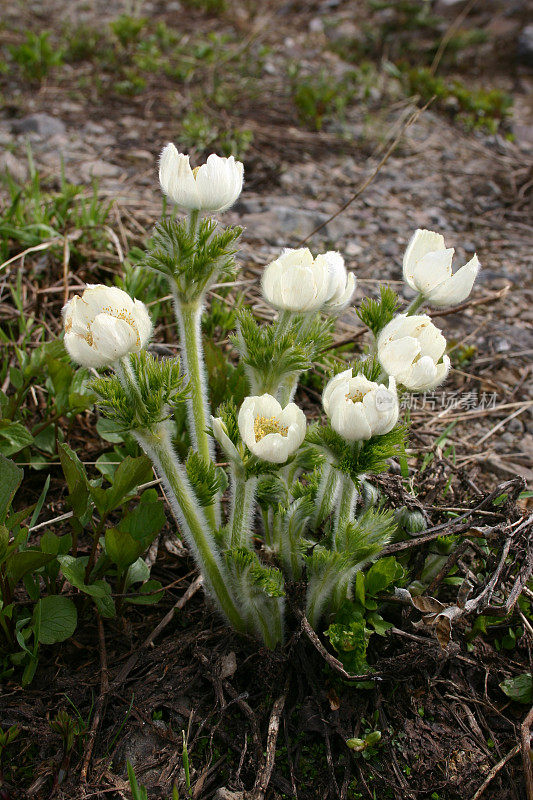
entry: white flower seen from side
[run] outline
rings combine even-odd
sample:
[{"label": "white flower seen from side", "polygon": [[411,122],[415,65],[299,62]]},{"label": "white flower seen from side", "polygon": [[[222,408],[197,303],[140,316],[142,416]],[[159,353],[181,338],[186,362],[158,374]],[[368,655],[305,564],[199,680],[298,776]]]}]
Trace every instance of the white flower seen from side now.
[{"label": "white flower seen from side", "polygon": [[226,426],[222,419],[211,416],[211,419],[213,434],[215,438],[226,455],[231,461],[241,461],[240,456],[235,446],[228,435]]},{"label": "white flower seen from side", "polygon": [[331,427],[347,441],[359,441],[368,440],[373,436],[388,433],[396,424],[399,414],[399,407],[394,376],[390,377],[388,386],[370,381],[362,374],[353,375],[351,368],[333,377],[327,384],[323,393],[323,407],[331,422]]},{"label": "white flower seen from side", "polygon": [[289,403],[284,409],[275,398],[268,394],[264,394],[260,396],[250,396],[246,398],[241,406],[238,417],[239,430],[244,443],[254,455],[263,460],[273,463],[284,463],[292,453],[298,449],[304,440],[306,432],[306,419],[302,410],[295,403]]},{"label": "white flower seen from side", "polygon": [[332,251],[317,255],[315,259],[308,248],[285,249],[280,256],[266,267],[262,279],[262,291],[267,302],[279,311],[289,311],[295,313],[302,313],[322,310],[335,313],[346,307],[354,293],[356,281],[353,273],[347,273],[342,256],[338,252]]},{"label": "white flower seen from side", "polygon": [[221,212],[233,205],[242,192],[244,167],[240,161],[236,161],[233,156],[227,158],[212,154],[207,158],[206,163],[192,170],[189,161],[189,156],[178,152],[174,144],[168,143],[160,154],[159,177],[163,192],[178,206],[188,211]]},{"label": "white flower seen from side", "polygon": [[423,294],[429,304],[435,307],[454,306],[464,301],[470,294],[480,268],[479,261],[476,254],[463,266],[452,274],[452,262],[455,248],[446,248],[443,235],[428,230],[418,229],[411,239],[404,254],[403,265],[404,279],[411,288]]},{"label": "white flower seen from side", "polygon": [[73,361],[87,368],[110,366],[129,353],[138,352],[147,342],[152,332],[152,324],[145,306],[142,302],[131,298],[127,293],[115,287],[109,287],[102,285],[88,285],[81,296],[75,295],[64,307],[62,312],[65,332],[64,340],[65,346]]},{"label": "white flower seen from side", "polygon": [[445,380],[450,368],[450,358],[445,354],[446,340],[439,329],[435,326],[428,315],[415,315],[409,316],[402,314],[397,316],[383,328],[378,338],[378,358],[384,370],[411,391],[423,391],[433,389]]}]

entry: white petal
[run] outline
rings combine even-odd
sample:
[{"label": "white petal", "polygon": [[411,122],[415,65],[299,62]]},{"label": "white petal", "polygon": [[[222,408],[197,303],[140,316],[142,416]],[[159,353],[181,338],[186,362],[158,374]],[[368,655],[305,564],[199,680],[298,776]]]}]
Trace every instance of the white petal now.
[{"label": "white petal", "polygon": [[316,310],[322,305],[327,283],[323,276],[318,275],[319,281],[322,276],[322,284],[317,284],[316,276],[310,267],[291,266],[283,271],[281,278],[281,291],[283,308],[294,312]]},{"label": "white petal", "polygon": [[172,201],[182,208],[189,210],[199,210],[201,206],[201,201],[194,175],[189,162],[189,156],[179,153],[173,144],[169,143],[163,150],[160,159],[159,177],[162,189]]},{"label": "white petal", "polygon": [[211,416],[212,427],[214,436],[225,453],[230,459],[239,460],[239,455],[235,446],[229,437],[225,426],[222,419]]},{"label": "white petal", "polygon": [[64,345],[72,360],[83,367],[89,368],[106,366],[108,363],[107,359],[103,358],[96,350],[91,347],[83,337],[71,332],[66,332],[64,339]]},{"label": "white petal", "polygon": [[333,392],[337,389],[339,385],[344,385],[348,390],[348,379],[352,377],[352,369],[350,368],[336,375],[330,379],[323,391],[322,401],[325,413],[329,415],[330,411],[330,399]]},{"label": "white petal", "polygon": [[289,453],[289,443],[287,437],[277,433],[274,433],[265,435],[259,442],[255,442],[250,449],[256,456],[271,463],[282,463],[287,460]]},{"label": "white petal", "polygon": [[348,273],[344,292],[330,300],[327,305],[327,309],[330,311],[337,312],[343,310],[350,302],[354,293],[356,285],[356,276],[352,273]]},{"label": "white petal", "polygon": [[279,261],[285,266],[299,265],[300,266],[312,266],[314,261],[311,251],[307,248],[299,248],[297,249],[285,248],[280,256]]},{"label": "white petal", "polygon": [[146,344],[150,337],[152,332],[152,323],[145,304],[138,300],[134,300],[134,312],[133,317],[137,327],[142,347]]},{"label": "white petal", "polygon": [[281,308],[283,301],[281,290],[281,277],[283,273],[283,265],[281,260],[275,260],[268,265],[263,272],[262,281],[262,288],[263,294],[268,303],[277,308]]},{"label": "white petal", "polygon": [[344,263],[344,259],[340,253],[336,251],[328,251],[323,255],[328,267],[328,278],[327,301],[334,301],[344,293],[346,287],[347,277],[346,269]]},{"label": "white petal", "polygon": [[429,322],[421,325],[418,337],[418,341],[421,348],[421,354],[424,356],[430,356],[436,362],[441,358],[446,348],[446,340],[439,329],[432,323]]},{"label": "white petal", "polygon": [[403,272],[405,280],[411,288],[415,289],[417,288],[413,281],[413,272],[416,262],[429,252],[443,250],[445,246],[443,235],[424,229],[417,229],[407,246],[403,260]]},{"label": "white petal", "polygon": [[413,270],[413,283],[420,292],[426,294],[434,288],[442,283],[450,277],[452,273],[452,264],[454,249],[450,248],[434,252],[428,253],[417,261]]},{"label": "white petal", "polygon": [[343,404],[337,404],[333,410],[331,418],[331,424],[334,430],[349,441],[360,441],[370,439],[372,432],[367,420],[363,402],[354,403],[348,400]]},{"label": "white petal", "polygon": [[130,324],[122,319],[118,319],[107,314],[98,314],[92,324],[91,329],[93,341],[92,346],[110,365],[129,353],[137,351],[141,349],[139,336],[136,326]]},{"label": "white petal", "polygon": [[474,283],[480,269],[479,261],[475,253],[473,258],[457,271],[444,283],[437,287],[428,294],[428,300],[430,304],[436,307],[440,307],[453,306],[463,302],[470,295]]},{"label": "white petal", "polygon": [[215,154],[211,154],[208,158],[206,163],[199,168],[195,178],[201,202],[201,209],[207,211],[224,211],[234,203],[242,191],[243,175],[243,166],[241,162],[235,162],[233,155],[229,158],[222,158]]},{"label": "white petal", "polygon": [[400,376],[410,369],[413,362],[416,357],[420,352],[420,345],[415,337],[405,336],[398,340],[390,341],[378,348],[378,358],[385,371],[390,375],[394,376],[399,380],[401,380]]}]

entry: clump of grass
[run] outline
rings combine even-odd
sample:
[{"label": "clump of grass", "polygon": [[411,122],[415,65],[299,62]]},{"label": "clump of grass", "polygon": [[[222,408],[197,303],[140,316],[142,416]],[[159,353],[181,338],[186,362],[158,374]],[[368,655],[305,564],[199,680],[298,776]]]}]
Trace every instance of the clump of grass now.
[{"label": "clump of grass", "polygon": [[49,40],[50,32],[46,31],[37,34],[32,31],[26,31],[26,41],[18,45],[8,47],[14,61],[18,64],[25,79],[31,83],[42,83],[52,68],[63,63],[63,54],[61,49],[53,47]]},{"label": "clump of grass", "polygon": [[435,76],[428,68],[421,67],[409,69],[404,72],[404,80],[406,87],[410,94],[418,94],[425,103],[435,97],[438,107],[456,114],[464,123],[469,128],[486,130],[490,133],[496,133],[502,124],[509,115],[512,104],[512,97],[498,89],[471,88],[459,80],[448,81],[444,78]]},{"label": "clump of grass", "polygon": [[340,80],[335,80],[323,70],[318,74],[302,76],[298,67],[293,64],[289,69],[291,96],[301,122],[315,130],[321,130],[325,121],[330,118],[337,118],[342,117],[344,110],[355,95],[355,88],[352,74]]}]

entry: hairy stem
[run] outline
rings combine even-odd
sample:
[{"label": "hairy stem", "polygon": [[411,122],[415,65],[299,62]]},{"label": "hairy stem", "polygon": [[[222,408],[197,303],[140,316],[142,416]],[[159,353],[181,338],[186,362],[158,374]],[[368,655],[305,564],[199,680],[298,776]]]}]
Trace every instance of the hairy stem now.
[{"label": "hairy stem", "polygon": [[[193,446],[201,457],[208,461],[214,458],[214,444],[207,432],[210,416],[206,376],[201,338],[201,326],[202,304],[198,302],[188,304],[182,302],[175,292],[174,294],[176,318],[178,323],[182,350],[183,368],[190,385],[190,397],[187,402],[189,429]],[[218,497],[214,503],[206,509],[206,514],[213,529],[217,528],[220,520],[220,507]]]},{"label": "hairy stem", "polygon": [[350,476],[341,473],[340,478],[340,495],[335,512],[334,541],[335,549],[339,551],[344,549],[344,542],[346,526],[354,519],[354,514],[357,497],[357,491],[354,482]]},{"label": "hairy stem", "polygon": [[241,631],[245,628],[244,620],[229,589],[229,576],[220,556],[205,515],[198,505],[184,467],[179,461],[172,445],[170,427],[162,422],[151,431],[137,431],[135,435],[142,448],[151,459],[162,480],[174,512],[179,521],[188,544],[193,552],[205,583],[222,612],[234,628]]},{"label": "hairy stem", "polygon": [[244,470],[239,469],[232,465],[231,472],[231,512],[230,517],[231,547],[250,547],[252,538],[252,522],[255,494],[257,483],[257,477],[252,477],[246,480],[244,474]]},{"label": "hairy stem", "polygon": [[411,302],[406,311],[406,315],[409,316],[414,315],[418,310],[424,303],[426,298],[424,294],[420,292]]},{"label": "hairy stem", "polygon": [[323,465],[321,477],[317,492],[315,510],[311,522],[311,528],[316,531],[326,519],[330,515],[337,497],[339,488],[339,472],[328,462]]}]

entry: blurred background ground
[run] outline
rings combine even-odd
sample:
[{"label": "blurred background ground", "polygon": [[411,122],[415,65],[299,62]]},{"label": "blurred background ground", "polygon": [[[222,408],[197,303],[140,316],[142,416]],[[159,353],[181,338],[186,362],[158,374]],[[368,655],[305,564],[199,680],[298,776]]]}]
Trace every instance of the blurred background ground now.
[{"label": "blurred background ground", "polygon": [[[245,226],[239,282],[222,302],[228,305],[243,290],[259,315],[268,316],[257,289],[262,267],[283,247],[306,241],[314,248],[339,249],[358,278],[358,296],[373,293],[384,278],[401,292],[401,260],[406,243],[417,226],[442,231],[462,264],[476,249],[483,268],[467,308],[435,318],[452,346],[453,373],[445,388],[412,408],[412,483],[440,521],[435,497],[450,477],[443,471],[431,481],[418,481],[417,459],[433,451],[484,491],[516,475],[532,479],[533,436],[531,230],[533,171],[533,28],[528,3],[500,0],[381,1],[179,0],[168,2],[3,2],[0,32],[0,169],[6,178],[0,203],[3,262],[13,258],[0,275],[0,322],[8,324],[20,314],[38,314],[51,338],[59,332],[62,301],[86,282],[107,282],[133,267],[161,209],[156,156],[168,140],[200,162],[208,152],[233,153],[245,161],[245,191],[226,219]],[[317,688],[310,700],[300,685],[288,724],[318,738],[300,743],[294,760],[302,765],[300,798],[337,796],[352,798],[375,797],[471,798],[495,762],[488,739],[505,755],[513,742],[512,723],[502,721],[483,692],[483,675],[473,678],[477,700],[471,705],[437,695],[441,663],[432,651],[400,688],[398,712],[384,701],[380,690],[348,704],[346,729],[377,709],[389,717],[379,724],[403,731],[425,757],[417,765],[410,756],[393,770],[339,766],[320,737],[323,716],[339,713],[333,693]],[[234,718],[228,728],[211,706],[234,701],[221,682],[198,677],[198,665],[207,657],[214,675],[226,650],[238,653],[240,691],[249,691],[255,668],[261,674],[258,713],[262,725],[267,722],[279,666],[221,633],[197,596],[182,622],[183,636],[162,643],[152,665],[145,658],[134,682],[110,703],[92,786],[85,797],[127,797],[121,739],[143,742],[138,760],[142,781],[163,793],[177,773],[176,739],[152,717],[154,708],[173,715],[176,731],[196,712],[210,734],[206,742],[196,730],[197,797],[211,797],[230,775],[234,789],[250,785],[252,763],[230,760],[221,748],[237,736]],[[75,778],[63,788],[49,785],[55,745],[43,720],[67,692],[78,691],[81,706],[89,704],[98,668],[97,632],[91,628],[65,654],[75,666],[77,690],[62,666],[47,665],[50,694],[43,699],[41,681],[34,696],[13,691],[9,715],[17,703],[31,721],[39,710],[44,779],[27,778],[33,797],[78,797]],[[95,214],[80,222],[58,203],[56,216],[43,219],[36,208],[49,197],[67,196],[64,181],[79,186],[77,197],[94,198],[100,209],[112,203],[96,231]],[[339,324],[337,343],[348,358],[363,344],[357,316],[348,313]],[[493,782],[488,798],[523,798],[518,765]],[[135,621],[116,633],[120,659],[157,624]],[[291,759],[282,753],[283,768],[270,787],[271,797],[291,796],[295,780]],[[74,435],[90,460],[100,452],[89,414]],[[398,142],[372,182],[342,214],[329,220],[371,174],[397,137]],[[318,388],[308,382],[299,397],[311,413],[318,413]],[[174,330],[163,314],[155,338],[176,349]],[[450,665],[446,677],[470,693],[469,679]],[[462,505],[464,484],[452,484],[447,506]],[[35,169],[40,175],[41,195],[27,193]],[[22,305],[13,304],[8,287],[18,279]],[[484,701],[493,716],[485,726],[476,715]],[[53,239],[54,245],[17,257],[22,251]],[[64,236],[70,236],[70,260],[65,261]],[[486,732],[500,723],[503,740]],[[59,488],[53,513],[64,511]],[[415,109],[430,105],[405,129]],[[462,746],[473,730],[476,745]],[[443,746],[433,752],[429,744],[437,738]],[[424,695],[425,719],[416,698]],[[458,736],[456,713],[465,723]]]}]

